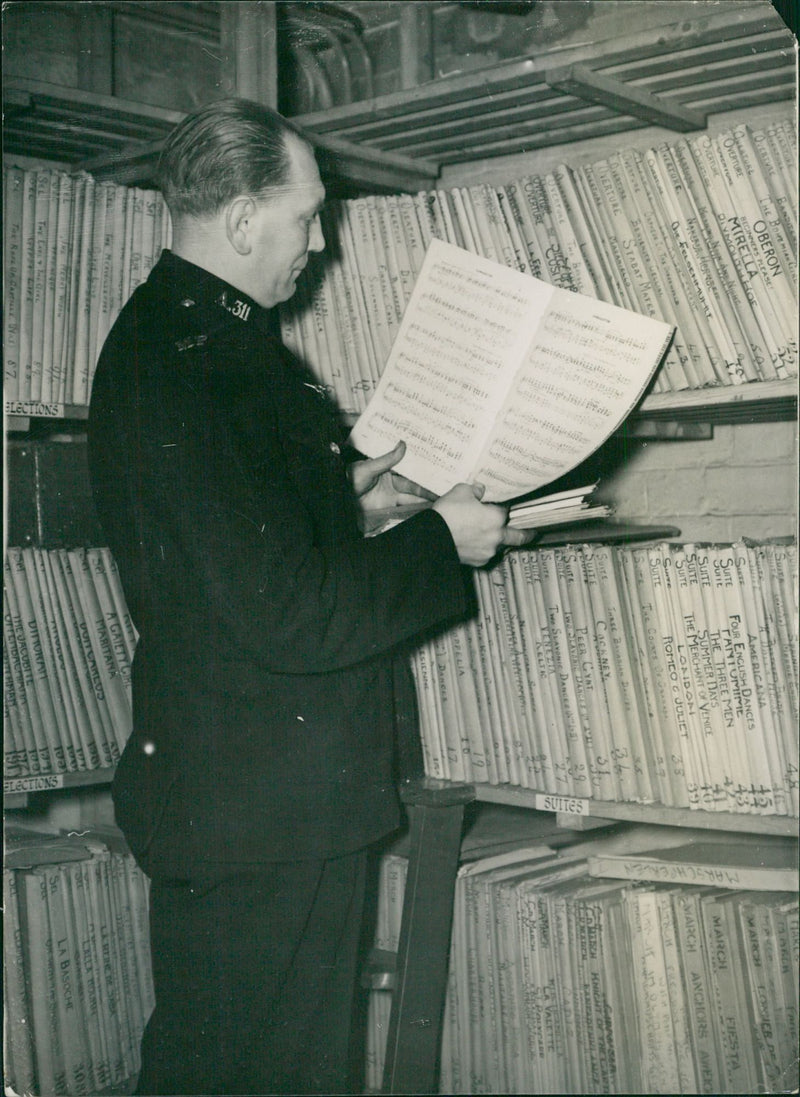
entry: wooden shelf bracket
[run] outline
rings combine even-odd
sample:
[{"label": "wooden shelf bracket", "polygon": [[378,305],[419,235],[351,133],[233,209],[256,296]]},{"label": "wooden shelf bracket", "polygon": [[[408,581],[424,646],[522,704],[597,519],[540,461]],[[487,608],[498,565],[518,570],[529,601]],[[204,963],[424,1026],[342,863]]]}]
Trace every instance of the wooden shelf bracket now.
[{"label": "wooden shelf bracket", "polygon": [[544,74],[546,83],[552,88],[586,101],[610,107],[617,112],[638,118],[650,125],[661,125],[678,132],[685,132],[704,129],[707,123],[706,115],[692,109],[665,100],[643,89],[635,88],[616,79],[600,73],[581,63],[547,69]]},{"label": "wooden shelf bracket", "polygon": [[387,1041],[382,1093],[438,1093],[439,1057],[455,885],[465,806],[475,798],[472,786],[442,782],[426,777],[401,790],[410,816],[409,874],[406,886]]}]

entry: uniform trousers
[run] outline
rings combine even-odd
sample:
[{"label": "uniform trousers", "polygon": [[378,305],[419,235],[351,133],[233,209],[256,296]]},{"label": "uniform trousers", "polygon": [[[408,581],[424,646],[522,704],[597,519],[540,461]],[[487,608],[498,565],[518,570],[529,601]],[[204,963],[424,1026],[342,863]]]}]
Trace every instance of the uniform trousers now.
[{"label": "uniform trousers", "polygon": [[359,1092],[364,1078],[352,1078],[351,1029],[358,975],[367,857],[366,850],[334,859],[258,865],[224,873],[204,868],[190,879],[152,881],[150,898],[152,951],[156,1004],[142,1039],[142,1067],[136,1093],[142,1095],[206,1095],[331,1094]]}]

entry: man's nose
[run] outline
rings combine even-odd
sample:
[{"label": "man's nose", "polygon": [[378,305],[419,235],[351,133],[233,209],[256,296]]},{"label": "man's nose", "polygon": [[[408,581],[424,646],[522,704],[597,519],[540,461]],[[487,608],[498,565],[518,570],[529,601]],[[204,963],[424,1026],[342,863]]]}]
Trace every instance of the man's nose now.
[{"label": "man's nose", "polygon": [[319,216],[317,216],[312,223],[309,235],[308,251],[321,252],[325,246],[325,240]]}]

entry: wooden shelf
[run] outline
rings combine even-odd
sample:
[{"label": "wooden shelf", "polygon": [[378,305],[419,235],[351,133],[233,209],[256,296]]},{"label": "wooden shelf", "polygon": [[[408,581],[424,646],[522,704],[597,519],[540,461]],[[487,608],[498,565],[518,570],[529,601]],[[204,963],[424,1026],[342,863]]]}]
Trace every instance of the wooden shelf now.
[{"label": "wooden shelf", "polygon": [[45,774],[17,777],[3,776],[3,789],[6,800],[11,796],[25,796],[35,793],[112,783],[115,771],[114,767],[105,767],[100,769],[51,774]]},{"label": "wooden shelf", "polygon": [[646,397],[635,413],[637,419],[701,420],[715,422],[753,422],[797,417],[798,378],[786,379],[684,391],[652,394]]},{"label": "wooden shelf", "polygon": [[796,837],[798,833],[798,819],[793,817],[724,812],[715,812],[669,807],[658,804],[621,803],[550,794],[510,785],[494,785],[479,783],[473,785],[475,800],[555,812],[564,825],[570,826],[587,817],[599,820],[624,821],[680,827],[699,828],[769,835]]},{"label": "wooden shelf", "polygon": [[77,166],[94,157],[120,155],[132,148],[163,140],[184,115],[180,112],[163,109],[110,96],[35,80],[13,78],[6,81],[3,88],[4,124],[3,143],[5,154],[18,154]]},{"label": "wooden shelf", "polygon": [[[699,8],[696,19],[611,40],[597,42],[446,77],[404,91],[300,116],[295,120],[315,132],[380,149],[449,164],[523,152],[669,122],[669,116],[698,116],[795,99],[795,38],[774,9],[761,3],[722,4],[709,15]],[[616,93],[608,100],[609,87]]]},{"label": "wooden shelf", "polygon": [[[714,5],[708,15],[701,4],[696,18],[611,39],[560,49],[439,78],[416,87],[295,117],[314,137],[326,169],[339,178],[378,189],[423,189],[431,187],[442,166],[522,152],[638,129],[655,123],[679,130],[702,126],[706,115],[795,99],[796,89],[795,39],[773,6],[754,0],[734,3]],[[5,152],[59,162],[125,183],[150,182],[162,140],[184,114],[111,96],[12,76],[3,85]]]},{"label": "wooden shelf", "polygon": [[[4,128],[3,145],[5,155],[19,155],[63,163],[75,170],[85,170],[99,181],[110,179],[125,185],[152,184],[163,139],[186,114],[101,94],[22,78],[11,78],[3,83]],[[316,148],[323,180],[383,191],[431,189],[439,172],[439,164],[423,159],[411,159],[402,153],[351,144],[333,135],[322,135],[312,131],[308,134]]]}]

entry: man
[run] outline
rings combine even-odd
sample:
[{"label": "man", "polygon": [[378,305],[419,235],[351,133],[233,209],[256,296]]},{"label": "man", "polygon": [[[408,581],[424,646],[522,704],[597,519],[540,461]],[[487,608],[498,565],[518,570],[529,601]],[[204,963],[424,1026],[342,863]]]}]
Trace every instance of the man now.
[{"label": "man", "polygon": [[123,310],[103,348],[93,386],[89,426],[90,462],[97,510],[117,562],[139,638],[134,668],[134,730],[117,771],[113,793],[118,822],[151,883],[151,935],[157,1005],[143,1038],[139,1094],[331,1093],[348,1091],[346,1068],[367,848],[398,826],[396,685],[408,684],[401,651],[413,638],[464,616],[471,609],[463,564],[479,566],[522,535],[506,527],[504,508],[482,504],[472,486],[458,485],[426,510],[377,538],[361,537],[357,505],[403,499],[390,471],[402,454],[402,444],[381,460],[347,461],[344,435],[334,410],[303,366],[277,341],[272,308],[292,295],[309,253],[325,246],[318,216],[325,195],[311,147],[299,132],[274,112],[246,100],[227,100],[190,114],[167,139],[160,164],[161,184],[173,220],[173,244]]}]

